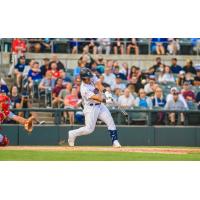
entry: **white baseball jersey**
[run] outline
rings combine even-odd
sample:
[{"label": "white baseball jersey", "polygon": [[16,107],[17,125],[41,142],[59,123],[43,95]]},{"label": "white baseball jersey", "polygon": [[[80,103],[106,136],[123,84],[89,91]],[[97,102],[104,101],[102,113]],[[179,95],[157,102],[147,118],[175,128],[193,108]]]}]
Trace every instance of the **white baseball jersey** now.
[{"label": "white baseball jersey", "polygon": [[85,135],[89,134],[93,132],[95,128],[97,119],[99,119],[103,121],[107,126],[108,130],[116,130],[116,127],[113,119],[107,107],[103,104],[102,103],[97,105],[94,104],[96,103],[100,103],[93,100],[89,98],[94,95],[98,95],[98,94],[95,90],[95,85],[99,79],[95,76],[94,75],[91,79],[91,83],[89,84],[81,83],[81,87],[80,89],[82,97],[84,108],[83,112],[85,117],[85,126],[78,129],[72,130],[69,132],[72,134],[76,137],[78,136]]},{"label": "white baseball jersey", "polygon": [[91,79],[91,83],[89,84],[87,84],[83,82],[81,84],[80,90],[83,101],[83,105],[86,106],[84,105],[88,105],[92,103],[97,103],[95,100],[89,99],[93,96],[99,94],[97,93],[96,93],[95,89],[95,85],[99,79],[94,75]]}]

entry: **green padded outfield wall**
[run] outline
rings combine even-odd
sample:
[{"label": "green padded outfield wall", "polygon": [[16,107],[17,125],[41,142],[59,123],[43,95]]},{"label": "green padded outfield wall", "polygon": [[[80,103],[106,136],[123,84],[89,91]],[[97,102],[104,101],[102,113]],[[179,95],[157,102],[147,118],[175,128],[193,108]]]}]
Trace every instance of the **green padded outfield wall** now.
[{"label": "green padded outfield wall", "polygon": [[[200,128],[196,126],[190,127],[177,127],[141,126],[131,126],[133,127],[125,126],[118,126],[119,135],[120,141],[123,146],[200,146]],[[35,126],[32,134],[28,135],[25,131],[23,127],[18,125],[3,125],[2,128],[1,133],[7,135],[10,140],[10,145],[58,145],[61,143],[66,142],[67,134],[70,129],[75,129],[80,127],[75,125],[74,127],[63,125],[51,125]],[[76,145],[95,146],[107,146],[111,145],[111,140],[109,136],[108,132],[105,126],[97,126],[95,130],[91,135],[84,136],[77,138]]]}]

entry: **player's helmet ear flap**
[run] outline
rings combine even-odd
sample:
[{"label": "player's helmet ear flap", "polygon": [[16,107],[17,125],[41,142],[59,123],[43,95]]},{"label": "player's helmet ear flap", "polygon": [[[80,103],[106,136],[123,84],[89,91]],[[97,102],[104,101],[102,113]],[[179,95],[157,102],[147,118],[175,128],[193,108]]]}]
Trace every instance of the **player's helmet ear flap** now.
[{"label": "player's helmet ear flap", "polygon": [[80,76],[81,79],[88,78],[94,77],[93,76],[93,75],[90,69],[86,68],[82,68],[84,69],[81,69]]}]

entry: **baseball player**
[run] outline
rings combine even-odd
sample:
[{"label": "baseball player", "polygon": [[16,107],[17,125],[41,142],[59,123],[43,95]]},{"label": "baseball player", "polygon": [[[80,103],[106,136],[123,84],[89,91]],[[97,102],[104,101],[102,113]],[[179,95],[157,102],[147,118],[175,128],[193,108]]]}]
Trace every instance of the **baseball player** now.
[{"label": "baseball player", "polygon": [[[35,117],[31,116],[30,118],[26,119],[22,117],[16,115],[9,110],[10,104],[10,98],[4,94],[2,94],[4,93],[0,94],[0,124],[7,118],[9,118],[23,125],[26,131],[31,132],[33,128],[33,120],[35,120]],[[4,135],[0,134],[0,146],[5,146],[9,144],[9,139]]]},{"label": "baseball player", "polygon": [[68,142],[69,146],[74,146],[75,140],[78,136],[81,136],[90,134],[94,131],[97,119],[99,119],[103,121],[107,126],[112,142],[113,147],[121,147],[121,146],[118,140],[118,136],[115,124],[111,115],[108,109],[104,104],[104,103],[108,103],[104,97],[101,91],[103,91],[103,87],[100,82],[98,78],[94,75],[92,73],[88,68],[83,68],[80,73],[80,76],[82,80],[80,91],[81,92],[83,107],[84,107],[83,112],[85,116],[85,126],[75,130],[70,130],[68,134]]}]

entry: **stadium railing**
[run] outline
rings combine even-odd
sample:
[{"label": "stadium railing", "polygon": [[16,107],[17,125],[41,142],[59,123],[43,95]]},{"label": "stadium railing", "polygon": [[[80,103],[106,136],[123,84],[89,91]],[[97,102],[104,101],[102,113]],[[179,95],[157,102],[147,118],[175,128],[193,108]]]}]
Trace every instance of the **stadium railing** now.
[{"label": "stadium railing", "polygon": [[[126,117],[122,114],[120,110],[115,108],[111,108],[109,109],[113,117],[115,122],[118,125],[122,125],[124,124],[128,125],[132,125],[139,124],[136,122],[141,121],[145,122],[139,125],[143,125],[152,126],[157,125],[156,123],[157,117],[157,113],[163,112],[164,116],[164,124],[162,125],[169,125],[168,118],[168,114],[171,113],[176,113],[177,115],[177,121],[176,125],[182,125],[187,126],[192,125],[200,126],[200,111],[198,110],[174,110],[152,109],[144,109],[140,108],[128,109],[124,110],[128,113],[128,117],[126,120]],[[72,112],[76,113],[78,111],[82,111],[82,109],[74,109],[54,108],[32,108],[26,109],[28,108],[24,109],[11,109],[11,111],[16,112],[41,112],[52,113],[54,117],[54,123],[57,124],[62,124],[62,118],[63,112]],[[185,117],[184,123],[182,124],[180,122],[180,114],[183,113]],[[135,122],[137,123],[132,123]]]}]

